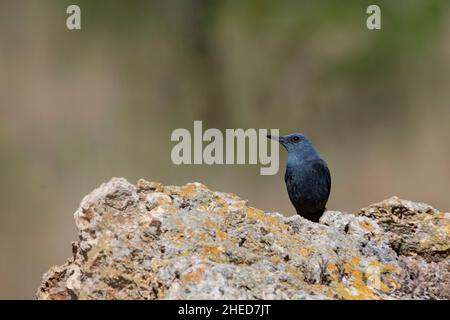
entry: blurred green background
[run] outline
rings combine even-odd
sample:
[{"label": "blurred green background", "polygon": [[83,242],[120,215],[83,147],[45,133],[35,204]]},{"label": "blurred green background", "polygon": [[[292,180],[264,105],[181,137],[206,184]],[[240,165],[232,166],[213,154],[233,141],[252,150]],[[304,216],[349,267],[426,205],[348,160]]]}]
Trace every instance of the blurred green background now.
[{"label": "blurred green background", "polygon": [[[215,190],[235,192],[261,209],[294,214],[285,190],[282,167],[277,176],[259,176],[259,166],[174,166],[170,160],[170,133],[177,128],[192,128],[193,120],[203,120],[203,128],[280,128],[282,134],[298,131],[308,134],[329,164],[333,181],[329,209],[352,211],[394,195],[431,204],[443,210],[450,210],[449,184],[450,176],[450,13],[448,0],[350,1],[270,1],[266,0],[216,1],[199,0],[171,1],[126,1],[0,0],[0,298],[33,298],[43,273],[53,264],[62,264],[71,254],[71,242],[77,238],[72,215],[84,195],[113,176],[123,176],[135,183],[140,177],[178,185],[198,180]],[[79,4],[82,11],[82,31],[67,31],[65,24],[68,4]],[[371,4],[380,4],[382,13],[382,31],[369,31],[366,27],[366,7]],[[281,149],[281,167],[287,158]]]}]

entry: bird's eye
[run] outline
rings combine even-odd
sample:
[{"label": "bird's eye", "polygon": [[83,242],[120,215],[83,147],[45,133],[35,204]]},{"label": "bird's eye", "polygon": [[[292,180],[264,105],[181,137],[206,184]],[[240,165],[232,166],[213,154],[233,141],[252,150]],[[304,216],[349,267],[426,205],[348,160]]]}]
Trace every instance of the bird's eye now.
[{"label": "bird's eye", "polygon": [[294,136],[292,139],[292,141],[297,142],[301,139],[297,136]]}]

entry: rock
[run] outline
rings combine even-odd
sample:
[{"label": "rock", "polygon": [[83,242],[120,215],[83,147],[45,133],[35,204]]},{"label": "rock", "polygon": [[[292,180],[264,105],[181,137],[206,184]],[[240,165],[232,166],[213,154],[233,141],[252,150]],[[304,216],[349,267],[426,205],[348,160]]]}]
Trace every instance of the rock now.
[{"label": "rock", "polygon": [[51,268],[45,275],[37,294],[37,299],[392,299],[415,298],[450,299],[450,262],[449,258],[450,214],[441,212],[427,205],[393,198],[363,209],[355,215],[336,211],[327,211],[317,224],[298,216],[286,217],[254,208],[234,194],[212,191],[200,183],[189,183],[183,186],[165,186],[160,183],[141,180],[134,186],[122,178],[114,178],[84,198],[74,215],[79,237],[73,244],[73,255],[64,265]]},{"label": "rock", "polygon": [[423,257],[425,260],[438,262],[447,259],[450,253],[450,213],[444,213],[437,210],[426,204],[402,200],[396,197],[372,205],[367,208],[361,210],[360,215],[376,220],[381,229],[383,236],[388,239],[390,245],[398,254],[407,256],[416,255]]}]

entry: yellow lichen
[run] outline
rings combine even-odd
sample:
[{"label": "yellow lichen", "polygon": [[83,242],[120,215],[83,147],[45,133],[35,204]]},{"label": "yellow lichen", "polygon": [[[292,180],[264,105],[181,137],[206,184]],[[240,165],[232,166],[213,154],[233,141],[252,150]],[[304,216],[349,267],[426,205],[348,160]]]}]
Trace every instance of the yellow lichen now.
[{"label": "yellow lichen", "polygon": [[227,213],[229,211],[229,207],[228,203],[226,203],[223,199],[219,198],[217,198],[213,213],[214,212],[222,215]]},{"label": "yellow lichen", "polygon": [[181,187],[180,194],[180,196],[184,198],[188,198],[194,195],[197,191],[196,185],[192,183],[190,183]]},{"label": "yellow lichen", "polygon": [[105,232],[98,240],[95,246],[92,247],[87,253],[87,258],[88,256],[87,262],[88,268],[91,268],[94,264],[97,258],[101,252],[108,253],[110,250],[111,243],[112,237],[113,237],[111,232]]},{"label": "yellow lichen", "polygon": [[228,235],[224,232],[220,230],[217,230],[217,235],[221,240],[225,240],[228,239]]},{"label": "yellow lichen", "polygon": [[[329,292],[324,292],[328,296],[335,296],[338,298],[354,300],[379,299],[381,298],[376,290],[391,294],[392,290],[400,288],[400,284],[395,281],[393,274],[401,272],[396,265],[384,264],[376,260],[371,261],[364,271],[360,265],[362,259],[358,256],[354,256],[348,261],[344,262],[340,269],[334,262],[327,265],[327,271],[330,273],[331,283],[328,290],[332,290],[333,294]],[[347,279],[346,284],[341,281],[343,277]]]},{"label": "yellow lichen", "polygon": [[307,256],[313,252],[313,248],[310,246],[301,246],[303,247],[299,250],[299,254],[304,257]]},{"label": "yellow lichen", "polygon": [[202,259],[209,259],[213,261],[219,262],[222,261],[221,257],[222,249],[220,246],[210,245],[204,245],[202,249],[202,256],[201,254]]},{"label": "yellow lichen", "polygon": [[256,209],[252,207],[247,207],[245,213],[246,211],[246,214],[249,219],[258,220],[266,224],[266,225],[270,230],[272,226],[282,230],[285,231],[288,229],[288,226],[281,222],[278,218],[265,214],[262,210]]},{"label": "yellow lichen", "polygon": [[232,204],[233,207],[236,208],[240,209],[245,207],[246,206],[246,202],[243,200],[239,201],[237,201]]},{"label": "yellow lichen", "polygon": [[290,273],[295,277],[299,279],[303,278],[302,272],[297,268],[291,265],[287,264],[286,263],[285,270]]},{"label": "yellow lichen", "polygon": [[204,185],[200,183],[196,182],[197,183],[188,183],[181,187],[179,195],[184,198],[190,198],[196,195],[198,190],[201,189],[206,190],[204,191],[209,191],[209,189]]},{"label": "yellow lichen", "polygon": [[280,258],[276,255],[272,255],[271,258],[272,263],[276,264],[280,262]]},{"label": "yellow lichen", "polygon": [[370,261],[368,267],[366,271],[368,280],[369,279],[375,284],[372,286],[386,293],[390,293],[394,289],[401,289],[401,284],[395,281],[392,275],[395,274],[400,274],[401,270],[397,266],[389,264],[384,264],[379,261],[374,259],[375,260]]},{"label": "yellow lichen", "polygon": [[[345,275],[350,280],[349,284],[345,285],[342,282],[341,276],[338,271],[338,267],[332,263],[328,264],[327,269],[329,271],[332,282],[329,286],[329,290],[332,290],[337,296],[339,298],[351,300],[380,299],[380,298],[374,291],[369,288],[365,282],[365,274],[360,268],[360,256],[353,256],[350,260],[345,262],[342,267]],[[330,296],[330,293],[326,294]]]},{"label": "yellow lichen", "polygon": [[206,219],[205,223],[206,227],[210,228],[210,229],[214,230],[218,238],[223,241],[224,240],[228,239],[228,235],[223,231],[220,228],[216,223],[209,219]]}]

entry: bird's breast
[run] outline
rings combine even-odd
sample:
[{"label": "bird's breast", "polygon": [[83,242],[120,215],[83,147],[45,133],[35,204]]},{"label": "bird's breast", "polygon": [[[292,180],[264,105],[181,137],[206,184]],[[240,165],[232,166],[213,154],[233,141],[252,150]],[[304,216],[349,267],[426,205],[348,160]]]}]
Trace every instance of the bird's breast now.
[{"label": "bird's breast", "polygon": [[292,202],[306,201],[310,200],[314,201],[328,196],[329,190],[325,177],[323,176],[309,164],[303,164],[295,166],[287,166],[285,174],[285,179],[287,190]]}]

